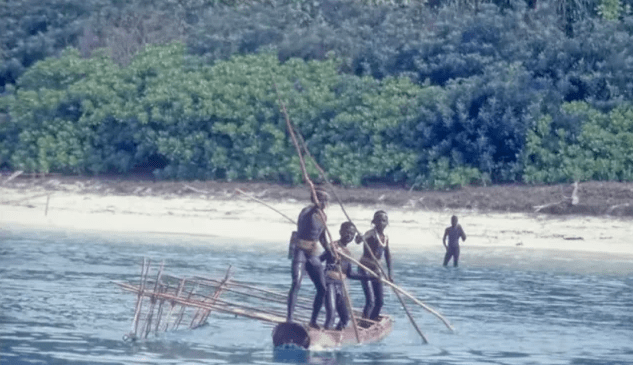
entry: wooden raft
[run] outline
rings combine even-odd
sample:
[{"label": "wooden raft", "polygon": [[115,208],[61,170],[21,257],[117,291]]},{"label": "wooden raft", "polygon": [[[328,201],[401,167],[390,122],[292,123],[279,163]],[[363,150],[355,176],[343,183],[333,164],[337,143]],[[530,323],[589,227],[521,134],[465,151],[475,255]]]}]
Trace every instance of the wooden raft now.
[{"label": "wooden raft", "polygon": [[[115,282],[121,289],[135,294],[137,298],[130,333],[123,337],[130,340],[145,339],[152,335],[157,336],[164,332],[187,328],[192,329],[204,325],[212,312],[223,313],[258,320],[271,325],[286,323],[287,294],[269,290],[255,283],[250,283],[233,279],[231,273],[231,267],[228,268],[224,277],[215,279],[198,276],[181,278],[163,273],[164,265],[152,268],[150,260],[144,259],[142,264],[140,280],[136,283],[127,283]],[[300,297],[296,306],[295,319],[298,323],[308,324],[313,300]],[[354,311],[360,313],[358,309]]]}]

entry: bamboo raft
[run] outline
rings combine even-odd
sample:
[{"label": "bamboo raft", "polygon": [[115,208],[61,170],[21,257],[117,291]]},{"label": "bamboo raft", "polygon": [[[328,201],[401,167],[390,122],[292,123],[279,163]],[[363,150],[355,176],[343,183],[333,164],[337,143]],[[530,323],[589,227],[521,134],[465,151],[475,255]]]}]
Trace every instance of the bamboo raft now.
[{"label": "bamboo raft", "polygon": [[[163,264],[156,268],[152,268],[150,260],[143,259],[139,283],[115,283],[123,290],[135,294],[137,299],[130,333],[124,336],[124,339],[133,341],[180,329],[194,329],[206,324],[212,312],[228,314],[258,320],[273,327],[273,341],[275,346],[282,345],[295,344],[307,349],[338,347],[357,343],[353,330],[349,327],[342,331],[330,330],[315,330],[307,326],[312,308],[312,299],[299,297],[295,317],[296,323],[286,323],[287,293],[282,293],[267,289],[260,285],[236,280],[232,277],[230,265],[223,278],[218,279],[195,276],[183,278],[165,274]],[[384,316],[380,321],[365,321],[361,334],[360,343],[365,343],[379,341],[391,332],[392,321],[389,316]],[[355,308],[354,313],[360,317],[361,310]],[[288,328],[294,329],[289,333]]]}]

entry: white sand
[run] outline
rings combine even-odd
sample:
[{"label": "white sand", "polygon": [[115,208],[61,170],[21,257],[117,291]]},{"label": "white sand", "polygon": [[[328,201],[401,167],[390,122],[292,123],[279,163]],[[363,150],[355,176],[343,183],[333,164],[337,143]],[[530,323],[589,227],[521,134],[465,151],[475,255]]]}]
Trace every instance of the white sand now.
[{"label": "white sand", "polygon": [[[237,195],[230,200],[219,199],[203,195],[187,198],[175,197],[103,195],[79,193],[71,190],[53,192],[35,189],[22,190],[0,186],[0,230],[9,230],[20,227],[30,229],[88,230],[99,232],[140,233],[159,233],[216,236],[249,242],[262,241],[285,248],[293,227],[286,218],[266,206]],[[632,220],[606,217],[562,217],[543,215],[487,213],[466,210],[458,211],[431,212],[409,207],[372,207],[350,206],[345,208],[360,230],[366,230],[375,210],[382,209],[388,211],[390,222],[388,229],[392,250],[403,254],[410,251],[442,254],[441,237],[453,214],[457,215],[468,237],[461,249],[486,250],[511,249],[520,255],[531,250],[557,250],[561,256],[580,253],[586,257],[605,256],[633,262],[633,244],[630,240]],[[271,206],[294,219],[304,204],[297,202],[266,201]],[[327,211],[330,231],[337,236],[338,226],[345,218],[339,206],[332,206]]]}]

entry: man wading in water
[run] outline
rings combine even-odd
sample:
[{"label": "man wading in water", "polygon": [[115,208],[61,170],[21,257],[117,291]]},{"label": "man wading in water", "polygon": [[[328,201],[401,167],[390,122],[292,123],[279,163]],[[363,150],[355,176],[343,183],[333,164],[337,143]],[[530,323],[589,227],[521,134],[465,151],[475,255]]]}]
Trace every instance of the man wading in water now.
[{"label": "man wading in water", "polygon": [[297,237],[296,246],[292,251],[292,264],[291,268],[292,284],[288,296],[288,303],[287,322],[293,322],[293,315],[302,279],[306,270],[315,286],[317,292],[314,300],[310,326],[314,328],[319,328],[316,322],[323,303],[326,291],[324,274],[320,260],[317,254],[317,242],[319,242],[326,251],[329,251],[325,232],[326,216],[324,211],[328,204],[329,196],[327,192],[321,188],[317,188],[316,191],[316,202],[313,195],[311,195],[312,205],[306,207],[300,212],[297,223]]},{"label": "man wading in water", "polygon": [[[453,257],[454,268],[458,266],[460,250],[459,241],[460,236],[464,242],[466,240],[466,236],[462,228],[458,223],[458,218],[454,214],[451,218],[451,226],[446,228],[443,238],[443,244],[446,249],[446,252],[443,264],[446,267],[451,258]],[[446,241],[448,237],[448,246]]]}]

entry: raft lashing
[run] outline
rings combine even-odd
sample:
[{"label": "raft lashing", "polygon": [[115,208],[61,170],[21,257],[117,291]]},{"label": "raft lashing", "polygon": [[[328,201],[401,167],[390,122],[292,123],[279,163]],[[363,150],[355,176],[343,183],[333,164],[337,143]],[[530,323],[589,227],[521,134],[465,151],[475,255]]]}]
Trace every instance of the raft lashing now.
[{"label": "raft lashing", "polygon": [[[316,345],[327,347],[338,347],[347,343],[352,336],[350,327],[343,331],[327,330],[315,330],[307,326],[312,308],[312,299],[299,296],[296,308],[295,323],[286,323],[287,293],[270,290],[259,284],[236,280],[232,277],[231,266],[227,268],[224,277],[210,278],[201,276],[179,277],[164,273],[164,264],[152,266],[151,260],[143,259],[139,281],[129,283],[115,282],[122,290],[135,294],[136,300],[130,333],[123,336],[124,340],[136,341],[159,335],[166,332],[182,329],[194,329],[206,324],[212,313],[227,314],[257,320],[269,325],[275,326],[272,332],[273,343],[276,348],[290,345],[305,349],[312,348]],[[372,341],[379,340],[391,332],[391,318],[384,315],[379,336],[370,336]],[[354,313],[360,317],[361,309],[354,309]],[[336,340],[321,341],[323,336]],[[369,338],[365,337],[361,343],[367,342]],[[336,341],[339,337],[348,341]],[[374,326],[368,322],[366,326]]]}]

